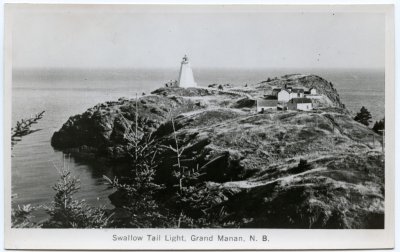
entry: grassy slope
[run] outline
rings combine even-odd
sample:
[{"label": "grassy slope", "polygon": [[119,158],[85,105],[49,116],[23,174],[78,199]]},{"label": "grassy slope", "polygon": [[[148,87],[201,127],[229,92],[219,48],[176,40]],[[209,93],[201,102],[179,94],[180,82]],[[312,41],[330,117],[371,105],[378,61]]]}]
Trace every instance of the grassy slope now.
[{"label": "grassy slope", "polygon": [[[176,120],[178,137],[180,146],[187,146],[184,157],[190,159],[185,165],[189,168],[199,167],[203,175],[202,180],[211,189],[222,193],[220,204],[229,214],[225,221],[235,221],[246,227],[345,228],[381,228],[383,224],[384,200],[384,157],[381,152],[381,137],[363,125],[356,122],[341,109],[329,109],[312,112],[273,112],[265,114],[251,114],[236,109],[218,108],[205,110],[179,116]],[[169,125],[169,129],[158,135],[160,143],[173,145],[172,130]],[[299,159],[307,159],[310,166],[307,170],[298,169]],[[167,151],[159,154],[160,161],[174,154]],[[161,162],[160,167],[167,167],[169,162]]]}]

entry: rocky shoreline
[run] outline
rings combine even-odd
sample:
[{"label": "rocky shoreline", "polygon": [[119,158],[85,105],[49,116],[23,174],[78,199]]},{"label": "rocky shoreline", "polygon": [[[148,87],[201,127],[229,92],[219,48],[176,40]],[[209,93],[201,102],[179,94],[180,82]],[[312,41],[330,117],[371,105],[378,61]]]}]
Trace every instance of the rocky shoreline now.
[{"label": "rocky shoreline", "polygon": [[[151,135],[157,146],[173,146],[177,141],[182,151],[182,167],[198,175],[190,185],[196,193],[212,192],[213,205],[218,209],[224,208],[227,213],[224,217],[227,223],[236,221],[240,227],[287,228],[383,228],[384,212],[384,155],[381,151],[380,136],[367,127],[353,120],[346,109],[332,83],[314,75],[296,75],[285,76],[245,87],[229,87],[223,90],[208,88],[161,88],[137,100],[122,98],[116,101],[99,104],[80,115],[73,116],[52,136],[51,143],[54,148],[75,154],[121,162],[130,162],[136,129],[139,140]],[[310,111],[267,111],[261,114],[254,113],[254,103],[249,97],[263,96],[275,87],[282,87],[289,84],[315,88],[323,97],[320,108]],[[161,148],[155,153],[157,183],[165,185],[167,189],[161,201],[173,203],[174,195],[170,190],[179,182],[173,175],[175,168],[175,153],[169,148]],[[198,206],[188,205],[183,206],[189,216],[196,217]],[[111,199],[118,209],[120,197],[114,194]]]}]

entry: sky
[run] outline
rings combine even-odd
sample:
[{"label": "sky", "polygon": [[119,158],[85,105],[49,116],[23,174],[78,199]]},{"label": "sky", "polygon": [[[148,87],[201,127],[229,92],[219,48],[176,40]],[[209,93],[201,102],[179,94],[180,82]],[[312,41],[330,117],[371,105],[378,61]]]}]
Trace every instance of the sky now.
[{"label": "sky", "polygon": [[385,20],[383,14],[365,12],[317,11],[302,10],[290,11],[271,11],[262,8],[216,7],[212,9],[193,7],[167,7],[113,6],[43,6],[17,8],[13,15],[12,26],[12,55],[14,68],[169,68],[178,67],[184,54],[188,54],[192,67],[232,68],[384,68],[385,54]]}]

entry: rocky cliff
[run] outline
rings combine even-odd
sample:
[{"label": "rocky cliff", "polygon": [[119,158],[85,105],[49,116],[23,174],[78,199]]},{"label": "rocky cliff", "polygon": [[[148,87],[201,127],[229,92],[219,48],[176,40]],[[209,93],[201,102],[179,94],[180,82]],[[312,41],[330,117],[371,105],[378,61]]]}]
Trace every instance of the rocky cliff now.
[{"label": "rocky cliff", "polygon": [[161,95],[144,96],[137,101],[122,98],[114,102],[108,102],[97,105],[81,114],[70,117],[60,130],[54,133],[51,140],[52,147],[78,154],[89,154],[115,159],[125,159],[127,151],[132,147],[132,141],[135,135],[136,107],[137,111],[138,137],[140,138],[145,134],[155,131],[165,121],[172,116],[185,112],[203,108],[202,104],[179,96],[166,97]]},{"label": "rocky cliff", "polygon": [[[355,121],[349,116],[332,84],[315,75],[292,75],[246,87],[245,93],[252,95],[262,94],[273,87],[291,84],[315,88],[331,102],[324,108],[308,112],[294,111],[272,111],[262,114],[256,114],[251,110],[255,103],[248,97],[225,90],[221,91],[203,88],[164,88],[156,90],[151,95],[135,100],[122,99],[97,105],[82,114],[71,117],[52,138],[52,145],[65,151],[88,152],[96,156],[127,160],[134,135],[137,106],[138,136],[152,134],[158,146],[174,146],[176,138],[182,152],[181,161],[184,168],[197,176],[195,181],[187,182],[197,194],[203,191],[213,192],[213,208],[226,211],[223,217],[225,223],[236,223],[240,227],[311,228],[382,228],[384,208],[384,157],[381,151],[381,138],[367,127]],[[176,176],[176,154],[169,148],[161,148],[156,152],[157,168],[157,181],[171,188],[178,183]],[[184,205],[188,215],[197,216],[200,206]],[[173,202],[173,195],[169,195],[166,201]],[[116,206],[119,197],[113,197]]]}]

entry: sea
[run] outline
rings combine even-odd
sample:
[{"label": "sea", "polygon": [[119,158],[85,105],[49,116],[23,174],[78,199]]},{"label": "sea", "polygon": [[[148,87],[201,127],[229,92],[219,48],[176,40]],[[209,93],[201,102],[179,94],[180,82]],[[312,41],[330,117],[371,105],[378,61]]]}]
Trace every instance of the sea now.
[{"label": "sea", "polygon": [[[12,87],[12,121],[13,125],[22,118],[27,118],[41,111],[45,111],[45,115],[33,129],[41,129],[36,132],[23,138],[14,148],[12,155],[12,206],[30,204],[34,206],[46,204],[50,204],[54,195],[52,187],[57,181],[59,175],[58,168],[68,166],[73,174],[80,180],[81,186],[79,192],[75,195],[77,199],[84,199],[90,204],[98,206],[112,207],[108,197],[114,191],[104,182],[103,175],[113,178],[115,169],[114,165],[94,160],[81,160],[65,155],[60,151],[54,150],[50,143],[51,137],[55,131],[59,130],[69,117],[83,112],[99,103],[116,100],[121,97],[134,98],[135,94],[147,94],[159,87],[163,87],[166,82],[177,79],[178,69],[14,69]],[[333,83],[339,94],[342,101],[351,112],[358,112],[363,105],[371,112],[373,121],[383,119],[385,110],[384,106],[385,70],[365,69],[242,69],[194,69],[194,76],[198,85],[205,86],[216,83],[221,84],[229,83],[233,85],[242,86],[246,84],[257,83],[276,76],[295,73],[316,74]],[[45,212],[39,212],[39,218],[45,218]]]}]

